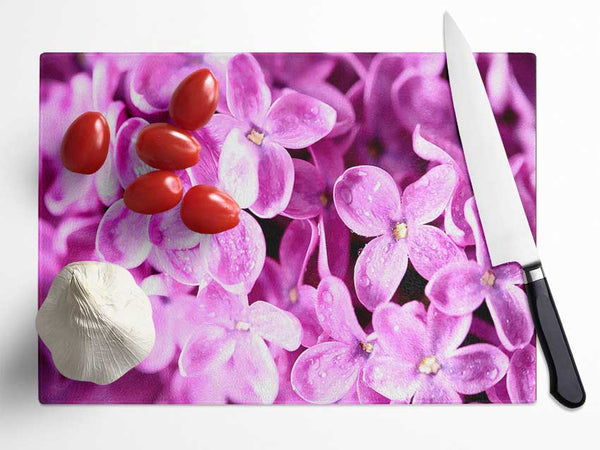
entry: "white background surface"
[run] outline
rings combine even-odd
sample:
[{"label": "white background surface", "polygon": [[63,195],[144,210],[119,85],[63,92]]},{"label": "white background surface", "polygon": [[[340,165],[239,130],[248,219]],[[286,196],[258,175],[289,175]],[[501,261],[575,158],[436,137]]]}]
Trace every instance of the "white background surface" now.
[{"label": "white background surface", "polygon": [[[132,2],[103,0],[91,5],[84,1],[0,1],[0,285],[0,448],[113,449],[147,447],[225,449],[388,448],[409,449],[594,448],[598,443],[597,435],[600,416],[600,240],[600,137],[600,11],[593,1],[567,1],[555,7],[548,1],[429,1],[321,0],[222,2],[193,1],[186,4],[173,0]],[[576,413],[561,408],[549,398],[544,361],[539,361],[539,403],[526,406],[408,407],[292,407],[40,406],[37,400],[36,336],[34,326],[36,298],[37,205],[38,56],[43,51],[238,51],[242,50],[323,51],[442,51],[442,13],[449,9],[476,51],[532,51],[538,55],[538,240],[544,264],[587,389],[588,403]]]}]

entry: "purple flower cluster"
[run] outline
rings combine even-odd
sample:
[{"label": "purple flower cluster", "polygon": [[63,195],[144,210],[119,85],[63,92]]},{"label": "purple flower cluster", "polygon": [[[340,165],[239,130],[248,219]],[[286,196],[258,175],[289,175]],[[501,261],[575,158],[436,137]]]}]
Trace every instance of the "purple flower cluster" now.
[{"label": "purple flower cluster", "polygon": [[[151,299],[157,340],[153,351],[141,364],[108,387],[73,381],[58,374],[44,345],[40,343],[40,400],[49,403],[519,403],[535,401],[535,353],[533,329],[518,265],[491,266],[458,137],[443,54],[44,54],[41,60],[39,301],[43,300],[55,275],[65,264],[79,260],[106,260],[128,268]],[[214,185],[230,194],[242,208],[239,225],[226,232],[206,236],[191,231],[181,222],[179,208],[150,216],[134,213],[123,204],[122,192],[136,177],[153,170],[138,158],[134,147],[141,129],[149,123],[167,121],[169,97],[182,79],[202,66],[210,69],[220,82],[220,99],[216,114],[206,127],[193,132],[202,147],[199,164],[178,174],[186,190],[197,184]],[[480,54],[477,58],[531,226],[535,231],[535,122],[534,57],[527,54]],[[71,173],[62,167],[59,153],[61,138],[72,120],[87,110],[103,112],[111,127],[109,157],[100,171],[90,176]]]}]

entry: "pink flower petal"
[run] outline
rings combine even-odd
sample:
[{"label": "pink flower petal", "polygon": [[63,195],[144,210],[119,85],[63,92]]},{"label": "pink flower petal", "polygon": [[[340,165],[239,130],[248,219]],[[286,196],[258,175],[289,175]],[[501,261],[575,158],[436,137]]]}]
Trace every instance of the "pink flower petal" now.
[{"label": "pink flower petal", "polygon": [[273,305],[290,312],[299,320],[302,326],[302,345],[308,347],[314,345],[322,331],[316,315],[315,306],[317,294],[317,290],[311,286],[305,285],[290,284],[288,278],[279,264],[270,258],[266,258],[264,267],[250,294],[251,300],[263,300]]},{"label": "pink flower petal", "polygon": [[372,311],[379,305],[390,300],[397,289],[406,271],[408,263],[407,248],[403,241],[397,241],[390,235],[383,235],[372,240],[364,247],[356,262],[354,274],[354,282],[357,295],[361,303]]},{"label": "pink flower petal", "polygon": [[310,163],[306,161],[298,159],[293,159],[294,171],[294,183],[292,192],[289,203],[282,215],[297,219],[307,219],[317,216],[323,208],[323,204],[320,197],[324,192],[326,187],[324,182],[321,178],[320,174],[316,167]]},{"label": "pink flower petal", "polygon": [[[215,186],[220,186],[218,174],[220,153],[224,140],[220,141],[216,140],[210,132],[204,127],[193,132],[194,136],[201,145],[201,149],[199,162],[186,170],[191,181],[191,185],[201,184]],[[209,123],[213,122],[213,118]],[[215,115],[215,117],[222,115]]]},{"label": "pink flower petal", "polygon": [[229,112],[226,93],[227,85],[226,81],[228,62],[234,56],[229,53],[207,53],[203,55],[203,61],[205,66],[210,69],[213,74],[217,79],[219,83],[219,100],[217,108],[217,111],[222,113]]},{"label": "pink flower petal", "polygon": [[208,277],[203,261],[201,250],[199,246],[187,249],[169,249],[154,246],[149,256],[149,261],[158,271],[163,272],[182,284],[191,285],[203,285],[206,281]]},{"label": "pink flower petal", "polygon": [[334,340],[343,342],[347,344],[354,344],[358,341],[366,341],[367,336],[359,324],[354,311],[348,289],[343,281],[335,277],[330,276],[324,279],[319,283],[316,306],[317,317],[326,334],[330,336]]},{"label": "pink flower petal", "polygon": [[153,296],[149,299],[152,307],[152,316],[154,324],[156,337],[154,345],[151,352],[141,363],[136,366],[136,370],[139,370],[145,373],[156,373],[166,368],[174,358],[177,348],[176,343],[171,334],[172,328],[169,318],[165,312],[168,311],[164,306],[161,299]]},{"label": "pink flower petal", "polygon": [[392,303],[381,304],[374,312],[372,321],[374,330],[377,335],[377,343],[382,346],[383,350],[397,357],[401,363],[416,366],[424,355],[428,354],[427,343],[427,330],[422,318],[424,311],[423,305],[418,302],[411,302],[402,306]]},{"label": "pink flower petal", "polygon": [[135,69],[130,72],[129,82],[127,85],[127,89],[131,106],[141,114],[147,116],[163,115],[167,112],[171,95],[180,82],[188,75],[198,68],[191,64],[187,55],[171,53],[150,54],[142,59]]},{"label": "pink flower petal", "polygon": [[222,148],[219,160],[219,180],[222,184],[223,188],[237,201],[241,208],[246,208],[252,205],[258,197],[259,187],[258,167],[260,157],[259,152],[260,148],[249,140],[240,129],[234,128],[226,138]]},{"label": "pink flower petal", "polygon": [[40,87],[41,91],[40,112],[40,149],[42,154],[54,158],[59,156],[62,139],[69,125],[80,115],[87,111],[93,109],[92,96],[92,79],[88,73],[82,72],[73,76],[68,83],[64,83],[52,80],[42,79]]},{"label": "pink flower petal", "polygon": [[318,238],[317,226],[311,220],[294,220],[287,227],[282,237],[279,249],[279,257],[281,264],[285,269],[285,273],[291,286],[301,284],[309,260],[316,247]]},{"label": "pink flower petal", "polygon": [[118,101],[110,103],[106,114],[106,118],[109,124],[110,132],[110,141],[109,153],[103,165],[94,177],[95,185],[98,195],[104,205],[109,206],[122,196],[122,192],[115,163],[115,153],[114,146],[116,131],[121,124],[120,122],[123,118],[125,114],[125,106],[123,102]]},{"label": "pink flower petal", "polygon": [[417,125],[414,130],[413,135],[413,148],[416,154],[423,159],[441,164],[447,164],[451,165],[455,164],[454,159],[445,151],[437,145],[424,138],[421,132],[421,125]]},{"label": "pink flower petal", "polygon": [[418,180],[408,186],[404,191],[402,197],[403,208],[409,223],[416,223],[423,224],[431,222],[439,216],[445,209],[453,193],[458,178],[454,169],[449,165],[439,165],[430,170]]},{"label": "pink flower petal", "polygon": [[483,272],[482,268],[474,261],[465,261],[457,263],[449,264],[439,270],[432,276],[425,289],[425,293],[435,307],[447,314],[454,315],[461,315],[470,313],[476,309],[484,300],[487,290],[481,279]]},{"label": "pink flower petal", "polygon": [[523,272],[521,266],[517,263],[509,263],[494,267],[493,270],[499,283],[505,284],[522,285],[524,282],[523,276]]},{"label": "pink flower petal", "polygon": [[44,196],[44,202],[46,207],[50,213],[56,216],[61,216],[67,211],[72,214],[81,213],[88,213],[97,209],[101,206],[100,201],[94,189],[94,177],[92,176],[71,172],[62,167],[52,185],[46,192]]},{"label": "pink flower petal", "polygon": [[236,324],[239,320],[243,321],[248,320],[248,302],[246,296],[232,293],[227,291],[215,281],[209,283],[198,292],[198,306],[199,316],[203,322],[231,329],[235,328]]},{"label": "pink flower petal", "polygon": [[99,60],[93,65],[92,82],[92,94],[94,109],[98,111],[105,111],[109,108],[109,104],[112,100],[119,84],[121,72],[116,65],[109,60],[103,59],[105,60]]},{"label": "pink flower petal", "polygon": [[475,244],[473,233],[471,228],[466,220],[464,211],[467,200],[473,196],[469,183],[459,179],[454,193],[447,207],[444,217],[444,227],[448,235],[459,245],[463,247]]},{"label": "pink flower petal", "polygon": [[121,186],[125,189],[139,176],[155,170],[144,162],[137,156],[136,145],[137,138],[142,129],[149,124],[142,118],[131,118],[124,122],[120,128],[116,136],[115,155],[115,165]]},{"label": "pink flower petal", "polygon": [[218,326],[205,324],[198,327],[195,333],[187,342],[182,350],[179,360],[179,370],[183,376],[194,377],[205,375],[221,367],[231,358],[235,348],[235,341],[232,337],[225,329]]},{"label": "pink flower petal", "polygon": [[294,181],[294,169],[292,159],[287,151],[278,144],[273,143],[263,142],[260,149],[260,159],[258,167],[258,172],[259,186],[258,197],[250,209],[258,216],[262,218],[271,218],[285,210],[289,203],[292,192]]},{"label": "pink flower petal", "polygon": [[354,232],[363,236],[375,236],[383,234],[391,229],[393,220],[400,219],[401,214],[400,205],[400,195],[398,189],[391,176],[383,170],[374,166],[356,166],[345,171],[337,180],[334,187],[334,202],[339,215],[343,222]]},{"label": "pink flower petal", "polygon": [[371,388],[380,394],[392,400],[406,401],[411,399],[419,385],[419,374],[415,364],[405,362],[395,357],[384,354],[374,355],[369,359],[365,366],[363,374],[364,382]]},{"label": "pink flower petal", "polygon": [[271,104],[271,92],[265,81],[264,76],[259,64],[253,56],[248,54],[238,54],[231,59],[228,64],[227,75],[227,103],[230,111],[236,119],[250,121],[259,126],[264,125],[261,123]]},{"label": "pink flower petal", "polygon": [[496,404],[508,404],[512,403],[509,396],[506,385],[506,377],[505,377],[496,384],[485,391],[487,396],[491,403]]},{"label": "pink flower petal", "polygon": [[283,269],[278,262],[266,256],[263,268],[252,289],[249,295],[250,301],[259,300],[263,300],[285,310],[289,305],[291,295],[290,291],[296,287],[295,284],[290,284]]},{"label": "pink flower petal", "polygon": [[330,106],[310,96],[291,91],[284,94],[274,102],[268,112],[264,126],[267,133],[267,138],[272,140],[287,148],[296,149],[304,148],[314,143],[327,135],[332,129],[336,121],[336,111]]},{"label": "pink flower petal", "polygon": [[409,227],[407,240],[409,257],[414,267],[420,275],[426,279],[430,279],[437,271],[446,265],[456,262],[464,261],[466,258],[464,252],[452,242],[448,236],[441,230],[435,227],[427,225],[419,225],[417,226]]},{"label": "pink flower petal", "polygon": [[148,238],[148,224],[151,216],[138,214],[128,209],[121,199],[112,205],[105,213],[99,225],[96,237],[96,249],[103,259],[126,268],[131,268],[139,266],[149,256],[152,246]]},{"label": "pink flower petal", "polygon": [[238,120],[229,114],[215,114],[205,126],[200,130],[204,130],[216,144],[216,148],[220,148],[229,134],[234,128],[238,128],[242,130],[247,126],[246,122]]},{"label": "pink flower petal", "polygon": [[[340,278],[344,278],[348,269],[350,249],[350,232],[342,221],[334,208],[330,207],[324,211],[320,220],[320,225],[322,232],[322,242],[319,247],[319,257],[326,258],[330,273]],[[323,273],[320,271],[320,276],[323,277]]]},{"label": "pink flower petal", "polygon": [[298,300],[288,310],[297,317],[302,326],[302,331],[301,344],[306,347],[310,347],[316,344],[319,336],[323,331],[316,314],[316,306],[318,291],[314,287],[306,285],[298,286]]},{"label": "pink flower petal", "polygon": [[510,350],[522,347],[529,343],[533,335],[534,328],[526,295],[522,289],[512,285],[508,284],[501,287],[491,289],[487,297],[487,304],[494,322],[498,336],[503,346]]},{"label": "pink flower petal", "polygon": [[[328,138],[320,141],[309,147],[309,151],[320,176],[327,185],[333,185],[339,176],[343,173],[345,164],[344,161],[344,155],[347,151],[351,143],[345,139],[341,141],[336,139],[332,139]],[[349,133],[351,141],[356,133]]]},{"label": "pink flower petal", "polygon": [[533,403],[536,399],[536,349],[531,345],[527,345],[526,347],[516,350],[511,357],[509,367],[506,378],[507,388],[510,398],[513,403]]},{"label": "pink flower petal", "polygon": [[412,403],[417,404],[455,404],[462,403],[462,399],[458,393],[449,385],[441,380],[427,376],[420,378],[421,383],[413,398]]},{"label": "pink flower petal", "polygon": [[453,316],[447,315],[438,310],[434,306],[429,306],[427,313],[427,325],[429,348],[432,354],[437,355],[445,355],[455,350],[460,346],[467,336],[471,325],[472,315],[468,314],[460,316]]},{"label": "pink flower petal", "polygon": [[212,235],[204,235],[201,245],[208,271],[216,280],[228,290],[239,293],[246,293],[250,291],[263,268],[266,251],[266,246],[264,237],[261,227],[251,215],[242,210],[240,214],[240,223],[232,229],[224,232]]},{"label": "pink flower petal", "polygon": [[266,302],[262,301],[256,301],[250,307],[249,320],[252,332],[256,333],[264,339],[289,351],[296,350],[300,345],[302,329],[301,325],[297,318],[292,314]]},{"label": "pink flower petal", "polygon": [[336,113],[336,120],[332,130],[328,135],[328,138],[336,137],[348,132],[355,123],[355,113],[352,104],[347,96],[336,87],[327,82],[320,83],[316,83],[314,78],[311,73],[306,79],[306,81],[296,88],[306,94],[319,100],[332,107]]},{"label": "pink flower petal", "polygon": [[357,356],[358,349],[339,342],[332,342],[318,344],[303,352],[296,361],[292,369],[291,376],[292,385],[297,394],[305,400],[312,403],[323,404],[335,403],[347,394],[356,382],[361,365]]},{"label": "pink flower petal", "polygon": [[399,122],[408,130],[413,130],[419,123],[424,130],[428,130],[448,139],[457,140],[457,132],[455,118],[448,81],[438,76],[432,76],[424,74],[415,69],[404,71],[394,82],[391,89],[392,105]]},{"label": "pink flower petal", "polygon": [[491,263],[484,236],[482,230],[474,196],[465,203],[465,218],[469,224],[472,230],[475,242],[476,256],[477,260],[482,266],[491,267]]},{"label": "pink flower petal", "polygon": [[474,344],[469,346],[460,348],[452,353],[447,360],[443,362],[443,373],[455,390],[460,393],[471,395],[484,391],[498,382],[506,373],[509,361],[507,356],[497,348],[488,344]]},{"label": "pink flower petal", "polygon": [[273,357],[264,341],[257,335],[251,332],[242,332],[236,338],[236,347],[231,360],[231,380],[228,387],[229,395],[234,402],[245,403],[256,403],[269,404],[274,402],[279,389],[279,379],[277,369]]},{"label": "pink flower petal", "polygon": [[179,204],[177,207],[162,213],[151,215],[149,222],[148,231],[150,241],[155,245],[165,249],[187,249],[197,246],[201,240],[201,234],[192,231],[182,222],[180,214],[181,208]]},{"label": "pink flower petal", "polygon": [[363,372],[363,376],[358,379],[356,387],[356,392],[359,404],[389,404],[390,400],[373,389],[366,384],[363,379],[364,377],[364,369]]}]

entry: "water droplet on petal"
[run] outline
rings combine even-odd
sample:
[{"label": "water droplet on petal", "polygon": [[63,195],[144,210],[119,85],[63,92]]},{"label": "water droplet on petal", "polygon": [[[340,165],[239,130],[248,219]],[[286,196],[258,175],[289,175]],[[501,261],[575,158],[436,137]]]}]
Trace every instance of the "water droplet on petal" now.
[{"label": "water droplet on petal", "polygon": [[363,286],[368,287],[371,283],[371,281],[368,275],[364,274],[361,278],[360,281]]},{"label": "water droplet on petal", "polygon": [[332,294],[328,291],[324,291],[322,295],[322,299],[324,304],[331,305],[333,302],[333,298]]}]

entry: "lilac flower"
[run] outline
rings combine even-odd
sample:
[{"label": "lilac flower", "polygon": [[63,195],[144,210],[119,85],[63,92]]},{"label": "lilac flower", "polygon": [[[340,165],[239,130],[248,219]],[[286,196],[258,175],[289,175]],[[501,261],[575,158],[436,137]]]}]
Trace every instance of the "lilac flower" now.
[{"label": "lilac flower", "polygon": [[406,271],[409,258],[418,273],[428,280],[439,269],[450,262],[463,261],[465,257],[463,251],[456,246],[441,229],[426,224],[437,218],[447,205],[456,183],[456,172],[448,165],[441,165],[432,169],[417,181],[407,187],[401,197],[399,190],[390,175],[382,169],[372,166],[360,166],[347,169],[334,186],[334,202],[339,215],[346,225],[357,234],[375,238],[367,244],[356,261],[354,278],[358,299],[371,311],[381,303],[389,301],[396,290]]},{"label": "lilac flower", "polygon": [[[440,164],[449,164],[453,166],[458,176],[457,185],[445,212],[444,219],[444,227],[447,234],[459,245],[466,246],[475,244],[472,230],[466,220],[464,211],[466,201],[473,196],[464,155],[461,148],[447,140],[442,140],[431,135],[424,136],[422,128],[418,124],[413,134],[413,148],[417,155],[435,165]],[[509,159],[511,168],[517,184],[518,190],[533,232],[535,233],[535,173],[532,166],[528,165],[528,160],[523,154],[517,154]]]},{"label": "lilac flower", "polygon": [[151,352],[136,368],[144,373],[154,373],[166,369],[177,358],[184,344],[193,332],[194,328],[200,321],[196,296],[190,294],[190,286],[183,285],[164,274],[154,274],[144,279],[141,284],[142,289],[150,297],[156,334],[155,344]]},{"label": "lilac flower", "polygon": [[129,106],[138,116],[162,120],[166,118],[171,95],[180,82],[189,74],[201,67],[197,57],[195,61],[187,54],[165,54],[149,54],[144,56],[129,73],[125,86]]},{"label": "lilac flower", "polygon": [[[478,63],[481,69],[489,99],[495,114],[499,129],[509,157],[519,153],[528,158],[533,162],[535,158],[535,113],[533,104],[524,92],[516,78],[510,65],[508,54],[483,54],[478,56]],[[531,70],[535,67],[535,59],[528,55],[524,54],[520,57],[525,59]]]},{"label": "lilac flower", "polygon": [[536,399],[536,353],[534,345],[528,345],[520,349],[515,350],[510,357],[509,365],[506,376],[498,383],[487,390],[486,393],[492,403],[533,403]]},{"label": "lilac flower", "polygon": [[317,317],[325,333],[331,340],[317,344],[303,352],[296,361],[291,373],[292,386],[299,396],[308,402],[325,404],[337,402],[357,387],[364,366],[374,349],[375,343],[363,330],[357,321],[347,287],[341,280],[335,277],[326,277],[319,283],[316,306]]},{"label": "lilac flower", "polygon": [[319,273],[322,277],[332,274],[341,278],[345,276],[348,266],[350,246],[350,235],[348,229],[341,220],[333,203],[333,186],[337,178],[343,171],[343,159],[341,153],[331,148],[332,141],[328,139],[316,149],[310,148],[315,164],[299,159],[293,159],[295,173],[293,189],[289,204],[282,215],[298,219],[318,218],[321,240],[319,247]]},{"label": "lilac flower", "polygon": [[[98,211],[102,204],[109,205],[120,196],[120,188],[116,179],[112,160],[114,151],[112,143],[118,128],[123,120],[125,105],[119,101],[113,101],[118,79],[120,74],[107,64],[99,64],[95,66],[91,77],[85,73],[76,74],[68,83],[48,82],[42,84],[42,94],[45,98],[40,105],[40,153],[45,159],[39,169],[45,172],[55,171],[56,175],[49,187],[45,187],[44,204],[51,214],[58,216],[68,213],[88,213]],[[65,132],[75,118],[90,110],[102,112],[107,118],[111,134],[111,144],[108,157],[100,170],[92,176],[73,173],[64,168],[59,161],[60,146]]]},{"label": "lilac flower", "polygon": [[412,403],[462,403],[461,394],[473,395],[483,391],[497,383],[505,375],[508,365],[508,357],[497,348],[489,344],[476,344],[459,347],[468,334],[471,319],[471,315],[457,316],[447,316],[430,306],[426,313],[422,303],[410,302],[402,306],[392,303],[380,305],[375,311],[373,317],[373,325],[381,350],[368,361],[364,373],[365,382],[379,393],[393,400],[407,401],[412,399]]},{"label": "lilac flower", "polygon": [[292,159],[284,147],[294,149],[307,147],[327,135],[333,127],[336,119],[335,110],[324,103],[306,95],[291,91],[285,93],[271,104],[271,92],[265,81],[264,76],[258,63],[250,54],[238,54],[229,61],[227,72],[227,102],[231,115],[216,115],[207,127],[220,136],[224,136],[219,162],[219,178],[225,188],[238,202],[242,208],[249,207],[259,217],[270,218],[282,212],[288,204],[291,194],[294,178]]},{"label": "lilac flower", "polygon": [[[337,120],[328,137],[334,137],[347,133],[354,124],[355,116],[351,102],[338,88],[326,81],[345,58],[350,59],[352,56],[314,53],[280,53],[276,54],[260,53],[255,55],[263,70],[269,86],[277,85],[286,87],[322,101],[335,109]],[[356,64],[350,68],[355,70]]]},{"label": "lilac flower", "polygon": [[[107,210],[99,227],[96,243],[99,254],[105,259],[128,268],[135,267],[147,259],[156,269],[165,273],[181,283],[191,285],[203,285],[213,278],[228,290],[240,293],[249,292],[263,267],[266,249],[262,230],[254,218],[244,210],[240,214],[240,224],[231,230],[213,235],[203,235],[189,230],[182,222],[180,216],[180,205],[166,212],[149,216],[131,212],[120,199]],[[153,170],[138,158],[135,149],[136,136],[147,123],[143,119],[133,118],[124,123],[117,137],[115,160],[120,182],[125,189],[137,176]],[[214,184],[216,179],[216,144],[204,129],[194,133],[203,147],[198,165],[191,169],[177,172],[186,190],[193,184]]]},{"label": "lilac flower", "polygon": [[300,354],[302,353],[302,347],[294,352],[290,352],[275,345],[270,345],[270,349],[276,365],[279,376],[279,391],[274,404],[304,404],[308,403],[304,400],[295,392],[291,383],[291,371],[295,362]]},{"label": "lilac flower", "polygon": [[430,280],[424,291],[435,307],[448,314],[458,315],[467,314],[473,311],[485,300],[495,325],[497,334],[503,346],[509,350],[522,347],[528,344],[533,334],[533,325],[525,293],[518,285],[523,283],[520,265],[513,263],[505,264],[495,267],[491,266],[485,242],[479,225],[473,200],[469,200],[465,208],[466,219],[471,225],[476,242],[477,261],[460,261],[449,264],[438,271]]},{"label": "lilac flower", "polygon": [[199,325],[182,350],[179,365],[182,375],[190,377],[208,377],[211,384],[216,386],[218,391],[223,390],[230,401],[245,403],[272,403],[277,396],[279,384],[277,368],[265,340],[277,345],[289,351],[296,350],[300,346],[301,325],[294,315],[263,301],[256,301],[249,306],[246,295],[237,295],[226,291],[216,283],[211,283],[200,292],[198,299],[203,323]]},{"label": "lilac flower", "polygon": [[406,128],[395,118],[397,109],[402,107],[392,93],[392,88],[398,78],[406,71],[424,73],[432,77],[440,74],[445,62],[443,55],[421,54],[382,54],[374,55],[363,81],[357,83],[346,95],[353,101],[360,129],[349,153],[349,165],[376,165],[390,173],[396,182],[402,185],[412,182],[422,174],[422,168],[411,148],[411,135],[414,127]]},{"label": "lilac flower", "polygon": [[427,131],[435,132],[436,135],[458,144],[458,137],[451,95],[448,81],[437,74],[433,74],[412,68],[404,71],[394,82],[391,89],[392,105],[398,119],[405,129],[412,132],[418,124]]},{"label": "lilac flower", "polygon": [[310,257],[314,251],[317,244],[317,229],[313,222],[308,220],[295,220],[290,223],[283,235],[279,248],[279,263],[271,258],[266,258],[264,267],[250,295],[251,300],[262,299],[274,305],[295,315],[302,325],[302,346],[311,346],[315,344],[321,331],[315,312],[316,289],[303,283],[304,273]]},{"label": "lilac flower", "polygon": [[474,245],[474,240],[472,231],[465,218],[464,211],[466,201],[473,196],[462,149],[449,141],[445,141],[423,136],[421,126],[416,125],[413,135],[413,149],[418,156],[434,164],[450,164],[454,169],[457,176],[457,183],[453,194],[446,207],[444,218],[444,227],[447,234],[452,238],[454,242],[461,246]]}]

